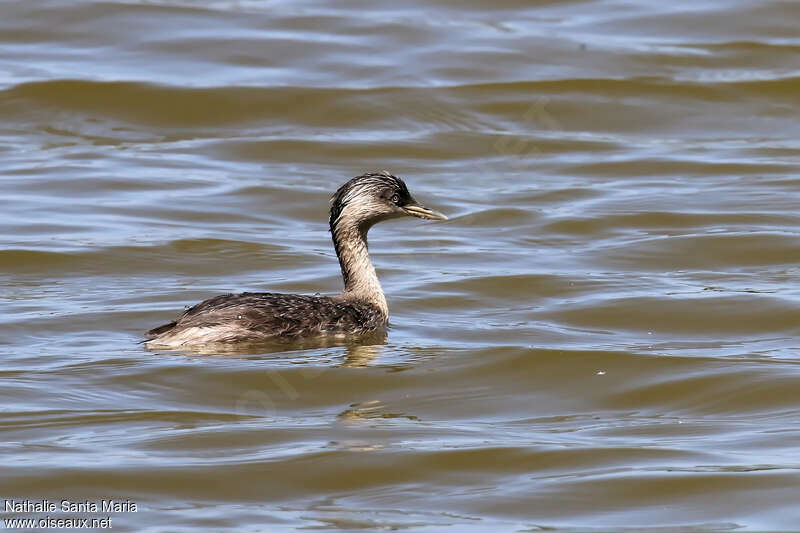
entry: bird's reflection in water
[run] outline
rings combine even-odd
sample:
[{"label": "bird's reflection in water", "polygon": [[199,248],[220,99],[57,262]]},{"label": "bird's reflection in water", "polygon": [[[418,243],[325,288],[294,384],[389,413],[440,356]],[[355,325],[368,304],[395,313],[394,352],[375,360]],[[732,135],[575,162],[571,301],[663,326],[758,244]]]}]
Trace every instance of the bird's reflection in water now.
[{"label": "bird's reflection in water", "polygon": [[337,415],[337,419],[343,422],[358,423],[366,420],[383,419],[404,419],[412,421],[420,421],[417,416],[400,413],[390,412],[385,404],[379,400],[367,400],[367,401],[350,404],[349,408],[343,411]]},{"label": "bird's reflection in water", "polygon": [[[373,332],[366,335],[348,338],[335,338],[325,337],[314,339],[253,344],[231,344],[208,345],[169,351],[151,350],[155,353],[166,355],[238,357],[249,359],[258,359],[269,357],[271,361],[280,361],[300,371],[295,379],[312,380],[330,370],[331,366],[342,368],[366,368],[376,364],[386,349],[387,336],[385,332]],[[352,403],[336,416],[337,421],[347,424],[361,424],[390,419],[402,419],[413,422],[420,421],[417,416],[392,411],[381,400],[369,399]],[[348,440],[335,442],[336,447],[360,451],[380,449],[381,446],[357,440],[353,441]],[[288,387],[288,396],[292,397],[298,393],[293,385],[278,377],[275,372],[269,371],[268,376],[280,387]],[[339,362],[331,365],[331,353],[327,348],[337,348],[336,358]],[[268,398],[263,391],[255,391],[257,402],[262,398]],[[345,348],[343,358],[338,348]]]},{"label": "bird's reflection in water", "polygon": [[340,366],[345,367],[365,367],[377,361],[378,357],[385,349],[385,342],[380,344],[353,344],[347,346],[347,352],[344,360]]},{"label": "bird's reflection in water", "polygon": [[343,360],[334,366],[347,367],[365,367],[375,363],[386,347],[387,335],[385,331],[377,331],[362,335],[345,337],[322,337],[307,339],[285,340],[276,340],[268,342],[227,344],[217,343],[171,350],[147,349],[154,353],[165,355],[242,357],[250,359],[265,356],[286,361],[294,365],[303,364],[319,364],[324,359],[329,359],[331,354],[308,353],[314,351],[342,347],[346,349]]}]

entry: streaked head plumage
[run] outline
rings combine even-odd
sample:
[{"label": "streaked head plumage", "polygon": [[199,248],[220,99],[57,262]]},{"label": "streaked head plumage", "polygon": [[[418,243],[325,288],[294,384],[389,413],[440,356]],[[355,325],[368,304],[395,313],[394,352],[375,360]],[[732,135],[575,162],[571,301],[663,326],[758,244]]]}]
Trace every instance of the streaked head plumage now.
[{"label": "streaked head plumage", "polygon": [[447,218],[441,213],[422,207],[412,196],[403,180],[387,171],[371,172],[353,178],[340,187],[331,198],[330,225],[332,230],[346,217],[354,222],[367,228],[373,224],[382,220],[410,215],[428,219],[443,220]]}]

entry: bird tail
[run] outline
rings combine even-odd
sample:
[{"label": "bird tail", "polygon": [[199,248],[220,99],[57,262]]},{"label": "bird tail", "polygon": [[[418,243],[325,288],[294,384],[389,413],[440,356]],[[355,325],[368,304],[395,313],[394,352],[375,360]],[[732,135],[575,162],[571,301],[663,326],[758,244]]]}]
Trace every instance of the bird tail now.
[{"label": "bird tail", "polygon": [[172,322],[159,326],[148,331],[145,335],[148,341],[168,331],[177,325],[177,321],[172,321]]}]

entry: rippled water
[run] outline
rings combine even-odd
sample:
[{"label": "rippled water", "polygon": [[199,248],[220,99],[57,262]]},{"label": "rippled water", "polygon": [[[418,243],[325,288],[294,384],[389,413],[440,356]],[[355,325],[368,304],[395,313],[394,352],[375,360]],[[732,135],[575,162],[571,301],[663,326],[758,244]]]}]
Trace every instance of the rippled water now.
[{"label": "rippled water", "polygon": [[[53,1],[0,3],[0,450],[0,499],[70,501],[129,500],[137,512],[53,512],[51,518],[111,518],[116,531],[272,531],[302,529],[447,531],[800,530],[800,320],[800,68],[799,3],[778,1],[454,3],[108,1]],[[392,312],[389,337],[356,344],[302,344],[227,354],[153,353],[139,344],[143,331],[174,317],[185,306],[222,292],[249,290],[336,293],[342,285],[326,226],[328,195],[350,176],[384,168],[404,177],[418,199],[452,217],[445,223],[399,220],[373,228],[369,242]],[[2,517],[41,518],[48,513],[4,512]]]}]

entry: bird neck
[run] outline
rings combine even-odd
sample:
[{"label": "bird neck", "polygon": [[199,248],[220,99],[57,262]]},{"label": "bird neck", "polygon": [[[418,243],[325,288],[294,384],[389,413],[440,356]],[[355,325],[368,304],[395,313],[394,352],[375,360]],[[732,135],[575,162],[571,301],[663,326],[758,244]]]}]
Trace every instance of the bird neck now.
[{"label": "bird neck", "polygon": [[342,296],[347,299],[354,299],[368,302],[376,306],[387,319],[388,317],[388,308],[384,294],[368,252],[367,233],[371,225],[359,224],[344,217],[331,226],[331,231],[334,245],[340,265],[344,282],[344,291]]}]

